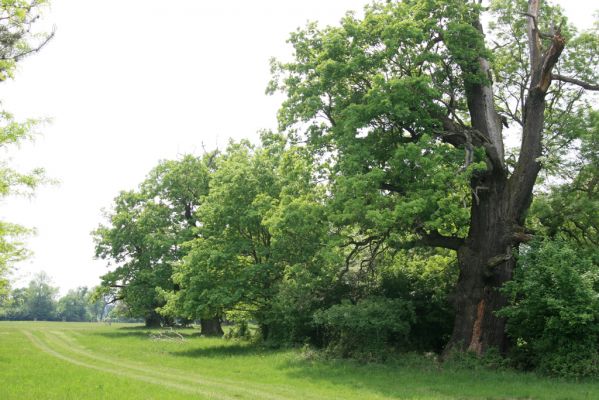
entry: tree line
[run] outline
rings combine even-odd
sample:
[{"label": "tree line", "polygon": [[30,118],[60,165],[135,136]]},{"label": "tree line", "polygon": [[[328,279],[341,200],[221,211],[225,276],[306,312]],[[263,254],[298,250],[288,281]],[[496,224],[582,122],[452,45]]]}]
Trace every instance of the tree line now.
[{"label": "tree line", "polygon": [[25,287],[8,290],[0,299],[0,320],[37,321],[93,322],[119,320],[127,317],[119,313],[119,309],[97,294],[95,288],[80,287],[70,290],[63,296],[58,296],[59,288],[52,285],[51,279],[45,272],[38,272]]},{"label": "tree line", "polygon": [[136,189],[120,193],[95,233],[96,255],[113,266],[102,278],[100,293],[153,326],[201,320],[203,334],[220,334],[222,320],[236,322],[236,334],[246,335],[248,323],[256,323],[261,339],[275,343],[311,343],[337,355],[376,360],[403,350],[436,351],[446,356],[467,351],[482,357],[497,352],[519,367],[575,376],[599,374],[598,164],[599,117],[593,92],[599,90],[599,25],[581,33],[568,22],[560,8],[540,0],[492,0],[488,5],[464,0],[379,1],[366,6],[363,15],[347,14],[338,25],[321,28],[313,22],[291,34],[289,42],[294,52],[290,61],[272,61],[272,78],[267,91],[286,95],[278,114],[279,132],[263,132],[260,143],[232,142],[222,151],[162,161]]},{"label": "tree line", "polygon": [[[105,293],[124,303],[150,325],[201,319],[205,333],[221,333],[220,320],[236,321],[245,333],[248,321],[257,322],[262,339],[277,342],[311,342],[343,356],[385,356],[389,349],[461,352],[510,354],[518,365],[566,374],[585,375],[596,373],[599,358],[598,269],[597,145],[599,116],[592,92],[598,90],[599,26],[581,33],[568,23],[560,8],[541,1],[494,0],[486,7],[479,2],[455,0],[434,1],[372,2],[361,17],[348,13],[338,26],[319,28],[314,22],[291,34],[292,60],[272,62],[273,77],[267,92],[282,92],[286,97],[279,112],[279,133],[262,133],[260,144],[232,143],[224,151],[162,162],[136,190],[120,193],[107,217],[109,221],[95,232],[97,256],[111,261],[117,267],[102,278]],[[504,137],[510,135],[520,140],[520,147],[506,147]],[[492,19],[488,27],[482,28],[482,15]]]}]

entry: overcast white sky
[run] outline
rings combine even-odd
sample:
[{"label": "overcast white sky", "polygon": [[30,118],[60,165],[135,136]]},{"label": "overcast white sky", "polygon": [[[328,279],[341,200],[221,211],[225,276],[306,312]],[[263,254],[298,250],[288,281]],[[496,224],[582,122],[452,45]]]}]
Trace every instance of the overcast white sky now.
[{"label": "overcast white sky", "polygon": [[[316,20],[324,24],[335,24],[348,9],[361,10],[367,0],[237,0],[219,1],[181,0],[174,2],[151,0],[55,0],[43,23],[56,26],[56,37],[42,52],[22,62],[15,80],[0,84],[1,107],[21,117],[50,117],[53,121],[40,129],[41,135],[35,143],[23,146],[13,157],[12,165],[21,170],[44,167],[48,176],[60,180],[60,185],[40,188],[33,199],[6,199],[0,205],[0,218],[36,228],[38,233],[27,242],[36,255],[19,265],[12,277],[14,286],[24,285],[36,271],[45,270],[64,294],[70,287],[98,285],[100,275],[107,271],[106,262],[93,259],[94,248],[90,233],[103,219],[100,209],[108,207],[120,190],[135,188],[158,161],[187,153],[202,154],[202,142],[208,148],[223,147],[229,138],[257,138],[257,130],[276,127],[276,112],[281,98],[263,94],[269,78],[270,57],[286,58],[291,52],[285,42],[289,33],[310,20]],[[591,26],[595,0],[559,1],[579,27]]]}]

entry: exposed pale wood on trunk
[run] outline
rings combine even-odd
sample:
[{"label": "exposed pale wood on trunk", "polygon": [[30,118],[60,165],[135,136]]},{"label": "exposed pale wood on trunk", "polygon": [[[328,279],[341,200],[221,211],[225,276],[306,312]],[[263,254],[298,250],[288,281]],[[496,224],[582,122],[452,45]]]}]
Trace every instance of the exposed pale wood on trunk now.
[{"label": "exposed pale wood on trunk", "polygon": [[472,338],[470,344],[468,348],[469,351],[472,351],[478,354],[481,353],[482,349],[481,337],[482,335],[482,324],[485,311],[485,302],[484,298],[480,300],[477,309],[477,316],[473,326]]},{"label": "exposed pale wood on trunk", "polygon": [[[551,73],[566,43],[558,31],[551,38],[551,45],[543,52],[537,21],[540,0],[529,0],[528,19],[528,36],[531,78],[525,105],[520,156],[513,174],[508,178],[503,166],[503,144],[501,140],[501,122],[494,107],[492,83],[473,85],[466,92],[472,127],[489,139],[489,144],[494,150],[487,150],[493,169],[482,175],[473,177],[471,184],[473,194],[471,212],[470,230],[467,238],[457,251],[460,273],[456,291],[456,317],[453,334],[447,349],[469,350],[481,354],[494,347],[503,352],[507,350],[508,343],[505,333],[505,320],[496,316],[494,312],[505,306],[508,302],[499,290],[504,283],[511,280],[515,263],[512,253],[525,238],[521,228],[532,199],[533,188],[541,166],[539,158],[542,154],[542,134],[544,122],[545,96],[551,83]],[[481,58],[480,70],[489,73],[488,63]],[[501,163],[492,160],[493,154],[501,157]],[[485,187],[485,191],[477,191],[481,187]],[[479,27],[480,23],[476,21],[474,25]]]}]

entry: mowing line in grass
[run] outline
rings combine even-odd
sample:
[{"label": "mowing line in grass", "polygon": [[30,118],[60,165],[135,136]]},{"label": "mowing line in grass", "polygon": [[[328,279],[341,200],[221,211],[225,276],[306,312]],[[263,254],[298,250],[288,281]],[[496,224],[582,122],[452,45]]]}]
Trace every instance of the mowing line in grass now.
[{"label": "mowing line in grass", "polygon": [[224,400],[236,400],[240,397],[230,397],[219,393],[208,391],[202,388],[162,380],[158,380],[149,376],[129,372],[117,371],[113,368],[108,368],[90,364],[62,354],[49,347],[40,339],[36,337],[31,333],[26,331],[21,331],[36,347],[45,353],[69,363],[83,367],[137,380],[152,384],[168,387],[190,393],[197,393],[207,397],[207,399]]},{"label": "mowing line in grass", "polygon": [[[160,375],[174,379],[178,379],[198,383],[211,384],[221,386],[227,389],[239,389],[238,385],[243,383],[246,393],[250,388],[252,394],[256,394],[260,398],[276,400],[294,400],[298,398],[298,394],[297,390],[286,386],[271,384],[266,384],[255,382],[242,381],[238,378],[234,380],[229,379],[208,377],[190,373],[177,369],[162,367],[160,371],[149,369],[143,364],[99,354],[85,347],[70,335],[75,331],[60,331],[52,330],[51,333],[68,343],[68,349],[79,353],[93,359],[125,366],[128,368],[152,374]],[[307,400],[321,400],[323,397],[311,395],[307,393],[302,393],[301,398]],[[78,332],[78,336],[82,335]]]},{"label": "mowing line in grass", "polygon": [[[45,332],[46,342],[58,346],[64,351],[75,353],[94,360],[132,370],[155,376],[160,379],[167,379],[170,381],[182,381],[220,388],[235,394],[240,394],[251,395],[255,398],[274,400],[291,400],[295,399],[297,394],[292,397],[277,395],[273,391],[267,392],[263,390],[252,388],[253,384],[249,384],[243,381],[243,387],[239,386],[240,382],[228,381],[202,377],[197,375],[185,373],[183,371],[165,368],[160,371],[115,358],[97,354],[87,350],[64,332],[58,331]],[[280,389],[273,387],[269,387],[269,389]],[[301,396],[305,399],[310,397]]]}]

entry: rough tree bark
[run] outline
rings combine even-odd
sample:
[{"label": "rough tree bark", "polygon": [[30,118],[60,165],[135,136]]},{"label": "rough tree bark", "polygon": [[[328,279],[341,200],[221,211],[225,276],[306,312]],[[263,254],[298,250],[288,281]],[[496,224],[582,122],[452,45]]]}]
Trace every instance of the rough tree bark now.
[{"label": "rough tree bark", "polygon": [[222,329],[221,324],[220,318],[216,317],[214,318],[206,318],[200,320],[201,330],[201,334],[207,336],[222,336],[224,333]]},{"label": "rough tree bark", "polygon": [[[486,173],[475,177],[471,180],[472,200],[470,230],[467,238],[456,247],[460,271],[456,292],[456,317],[453,333],[446,351],[454,350],[471,351],[481,354],[494,347],[505,353],[508,346],[505,330],[505,320],[496,316],[494,312],[506,305],[506,299],[498,290],[504,283],[512,278],[515,262],[513,254],[526,236],[523,231],[524,219],[532,200],[533,187],[541,167],[538,159],[541,155],[545,104],[545,98],[552,79],[552,71],[565,45],[565,41],[559,32],[547,36],[549,43],[544,51],[541,46],[541,37],[536,20],[539,8],[539,0],[529,0],[528,25],[530,73],[531,77],[526,100],[523,132],[519,159],[513,173],[509,177],[503,161],[504,150],[501,135],[501,122],[494,105],[492,83],[482,84],[472,84],[465,89],[473,129],[481,133],[486,143],[489,169]],[[486,75],[489,71],[488,62],[481,58],[480,67]]]}]

